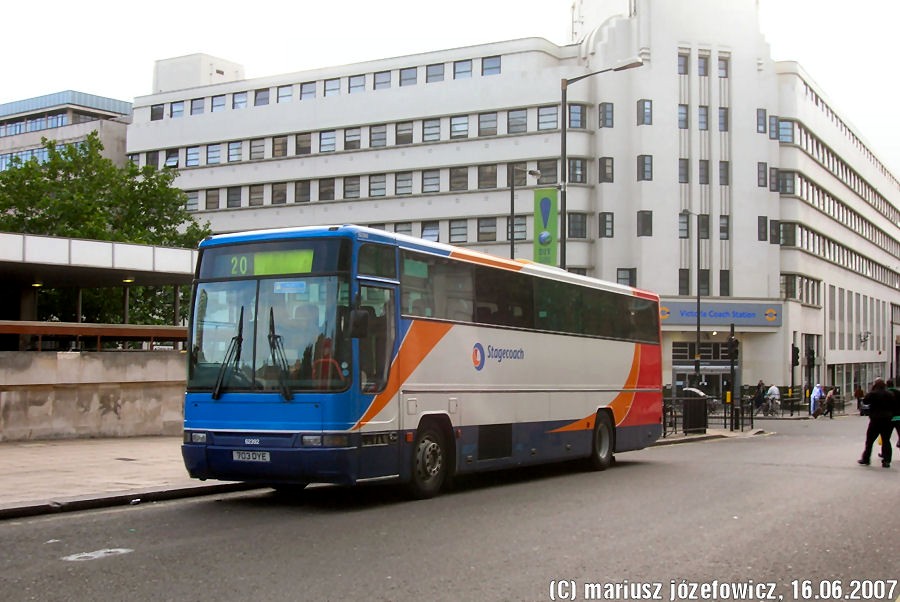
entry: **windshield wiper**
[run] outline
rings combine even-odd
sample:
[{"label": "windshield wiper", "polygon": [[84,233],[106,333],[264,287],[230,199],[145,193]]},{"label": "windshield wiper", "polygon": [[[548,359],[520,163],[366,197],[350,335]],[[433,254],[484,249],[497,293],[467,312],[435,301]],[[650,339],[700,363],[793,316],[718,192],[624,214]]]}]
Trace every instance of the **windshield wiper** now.
[{"label": "windshield wiper", "polygon": [[220,367],[212,392],[212,399],[216,400],[220,398],[224,384],[226,372],[229,366],[233,363],[236,369],[240,361],[243,339],[243,323],[244,307],[241,306],[236,334],[232,337],[223,362]]},{"label": "windshield wiper", "polygon": [[282,394],[285,399],[289,401],[293,398],[292,393],[287,384],[287,377],[289,370],[283,344],[283,336],[276,334],[274,316],[274,308],[270,307],[268,340],[273,363],[278,369],[278,378]]}]

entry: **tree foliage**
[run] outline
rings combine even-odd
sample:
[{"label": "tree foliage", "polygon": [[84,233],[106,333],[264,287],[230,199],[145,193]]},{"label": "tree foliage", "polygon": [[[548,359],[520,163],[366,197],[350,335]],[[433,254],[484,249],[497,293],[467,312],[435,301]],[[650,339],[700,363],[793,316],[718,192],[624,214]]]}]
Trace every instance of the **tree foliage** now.
[{"label": "tree foliage", "polygon": [[[147,166],[140,168],[129,160],[122,168],[102,155],[103,145],[94,131],[82,143],[62,144],[43,138],[42,143],[47,155],[43,162],[34,157],[25,162],[14,158],[10,168],[0,173],[0,231],[129,243],[192,248],[210,232],[208,226],[199,224],[185,208],[186,195],[172,185],[178,171]],[[173,291],[171,287],[136,287],[130,289],[130,323],[172,323]],[[121,322],[123,313],[122,293],[105,290],[83,290],[81,319],[90,322]],[[39,302],[39,319],[76,321],[73,291],[42,289]]]}]

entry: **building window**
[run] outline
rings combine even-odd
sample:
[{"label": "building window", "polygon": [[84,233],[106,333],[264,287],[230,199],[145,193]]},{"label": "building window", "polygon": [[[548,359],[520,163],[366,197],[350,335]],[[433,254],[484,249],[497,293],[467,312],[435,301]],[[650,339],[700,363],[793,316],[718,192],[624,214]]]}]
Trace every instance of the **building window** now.
[{"label": "building window", "polygon": [[226,204],[227,208],[238,208],[241,206],[242,196],[242,189],[239,185],[235,187],[228,187],[226,193]]},{"label": "building window", "polygon": [[768,167],[766,162],[757,162],[757,173],[758,187],[762,187],[764,188],[768,187]]},{"label": "building window", "polygon": [[688,129],[689,125],[689,109],[688,105],[684,104],[679,104],[677,117],[679,129]]},{"label": "building window", "polygon": [[454,61],[454,79],[472,78],[472,60],[463,60],[461,61]]},{"label": "building window", "polygon": [[249,188],[249,206],[262,206],[264,203],[264,185],[260,184],[255,185],[251,185]]},{"label": "building window", "polygon": [[449,225],[449,242],[452,244],[467,242],[467,233],[468,223],[466,219],[456,219],[454,220],[450,220]]},{"label": "building window", "polygon": [[637,125],[652,125],[652,100],[645,99],[637,100]]},{"label": "building window", "polygon": [[680,75],[687,75],[689,72],[689,54],[685,53],[679,53],[677,59],[677,73]]},{"label": "building window", "polygon": [[400,172],[395,175],[395,195],[407,195],[412,194],[413,188],[413,176],[412,172]]},{"label": "building window", "polygon": [[495,163],[491,165],[478,165],[478,189],[492,189],[497,187],[497,167]]},{"label": "building window", "polygon": [[439,242],[439,221],[426,221],[422,223],[422,231],[421,238],[434,242]]},{"label": "building window", "polygon": [[718,57],[718,76],[721,78],[727,78],[729,75],[729,59],[725,57]]},{"label": "building window", "polygon": [[440,191],[440,170],[426,170],[422,172],[422,193],[436,192]]},{"label": "building window", "polygon": [[768,218],[765,216],[758,216],[758,224],[757,228],[758,232],[758,241],[765,242],[768,240]]},{"label": "building window", "polygon": [[477,236],[479,242],[492,242],[497,240],[497,219],[494,217],[478,218],[478,232]]},{"label": "building window", "polygon": [[[348,77],[348,93],[351,94],[360,93],[365,91],[366,82],[365,81],[365,75],[356,75]],[[326,96],[328,95],[326,91]]]},{"label": "building window", "polygon": [[395,144],[400,145],[411,144],[413,141],[413,122],[403,122],[395,124]]},{"label": "building window", "polygon": [[719,235],[720,240],[728,240],[730,237],[730,215],[721,215],[719,219],[720,225],[719,231],[720,237]]},{"label": "building window", "polygon": [[300,100],[313,99],[316,97],[316,82],[305,82],[300,84]]},{"label": "building window", "polygon": [[179,163],[179,149],[167,149],[166,152],[165,167],[172,168],[177,168]]},{"label": "building window", "polygon": [[285,85],[277,87],[277,103],[285,103],[290,102],[292,98],[293,85]]},{"label": "building window", "polygon": [[543,160],[537,161],[537,168],[541,174],[538,180],[538,184],[557,184],[557,162],[554,158],[548,160]]},{"label": "building window", "polygon": [[637,269],[635,268],[617,268],[617,283],[626,286],[636,287],[637,285],[636,275]]},{"label": "building window", "polygon": [[507,164],[506,168],[507,178],[507,186],[512,179],[517,187],[523,187],[527,185],[527,162],[515,162]]},{"label": "building window", "polygon": [[386,174],[374,174],[369,176],[369,197],[382,197],[386,195]]},{"label": "building window", "polygon": [[391,86],[391,71],[382,71],[374,73],[374,90],[389,89]]},{"label": "building window", "polygon": [[319,152],[334,152],[336,149],[336,133],[333,129],[329,131],[323,131],[319,133]]},{"label": "building window", "polygon": [[450,182],[449,191],[463,191],[468,190],[468,175],[469,169],[466,165],[461,167],[450,167]]},{"label": "building window", "polygon": [[721,107],[718,109],[719,113],[719,131],[729,131],[729,109],[726,107]]},{"label": "building window", "polygon": [[194,212],[198,211],[199,207],[199,191],[188,191],[186,194],[187,198],[185,206],[186,211],[190,212]]},{"label": "building window", "polygon": [[461,138],[468,138],[468,127],[469,119],[468,115],[459,115],[450,117],[450,139]]},{"label": "building window", "polygon": [[205,209],[210,210],[219,209],[220,203],[220,191],[217,189],[210,189],[206,190],[205,197]]},{"label": "building window", "polygon": [[311,154],[312,150],[312,133],[308,132],[297,134],[295,138],[295,154],[300,155]]},{"label": "building window", "polygon": [[444,80],[444,64],[434,64],[426,66],[426,83],[440,82]]},{"label": "building window", "polygon": [[237,162],[242,160],[242,142],[240,141],[228,142],[228,162]]},{"label": "building window", "polygon": [[188,167],[200,166],[200,147],[195,146],[193,147],[187,147],[186,150],[185,166]]},{"label": "building window", "polygon": [[324,96],[327,97],[338,96],[340,93],[340,78],[334,78],[332,79],[328,79],[324,81]]},{"label": "building window", "polygon": [[637,181],[652,181],[653,177],[653,166],[652,161],[653,157],[650,155],[639,155],[637,158]]},{"label": "building window", "polygon": [[699,272],[699,295],[704,296],[710,296],[710,269],[700,269]]},{"label": "building window", "polygon": [[601,212],[599,215],[599,226],[598,237],[603,238],[614,238],[614,214],[611,212]]},{"label": "building window", "polygon": [[724,269],[719,271],[719,295],[723,297],[727,297],[731,295],[730,278],[730,270]]},{"label": "building window", "polygon": [[706,240],[710,239],[710,214],[698,214],[698,236],[702,239]]},{"label": "building window", "polygon": [[434,141],[439,141],[441,132],[440,119],[427,119],[423,121],[423,142]]},{"label": "building window", "polygon": [[610,102],[599,103],[599,128],[610,128],[614,127],[614,104]]},{"label": "building window", "polygon": [[684,212],[678,213],[678,235],[679,239],[690,239],[690,220],[691,214]]},{"label": "building window", "polygon": [[164,117],[164,104],[151,105],[150,116],[151,121],[162,120]]},{"label": "building window", "polygon": [[487,136],[493,136],[497,134],[497,112],[491,112],[489,113],[482,113],[478,115],[478,137]]},{"label": "building window", "polygon": [[680,268],[678,271],[678,294],[684,296],[690,295],[690,269]]},{"label": "building window", "polygon": [[538,130],[548,130],[557,128],[557,111],[558,107],[554,105],[555,106],[544,106],[538,108]]},{"label": "building window", "polygon": [[779,133],[778,129],[779,125],[779,121],[778,116],[770,115],[769,118],[769,126],[768,131],[769,135],[769,139],[776,140],[778,139]]},{"label": "building window", "polygon": [[399,234],[412,235],[412,222],[401,222],[394,225],[394,232]]},{"label": "building window", "polygon": [[170,118],[180,118],[184,116],[184,101],[178,101],[170,103]]},{"label": "building window", "polygon": [[794,143],[793,121],[779,120],[778,127],[778,138],[780,143]]},{"label": "building window", "polygon": [[266,88],[267,89],[259,89],[255,91],[254,106],[264,106],[269,104],[270,89]]},{"label": "building window", "polygon": [[247,107],[247,92],[235,92],[232,97],[232,109],[242,109]]},{"label": "building window", "polygon": [[[526,239],[526,217],[522,215],[514,215],[512,230],[513,240],[517,241]],[[507,219],[507,240],[510,240],[509,223],[510,219]]]},{"label": "building window", "polygon": [[387,144],[387,124],[371,125],[369,129],[370,137],[369,146],[372,148],[385,147]]},{"label": "building window", "polygon": [[581,158],[573,158],[568,160],[568,170],[567,179],[569,183],[573,183],[582,184],[586,183],[587,178],[586,175],[586,160]]},{"label": "building window", "polygon": [[794,194],[795,190],[795,172],[783,170],[779,170],[778,175],[778,191],[782,194]]},{"label": "building window", "polygon": [[417,67],[411,67],[409,68],[404,68],[400,70],[400,87],[414,85],[417,83]]},{"label": "building window", "polygon": [[689,159],[679,158],[678,161],[678,183],[689,183],[690,164]]},{"label": "building window", "polygon": [[515,109],[507,111],[507,130],[509,134],[519,133],[523,133],[527,132],[527,109]]},{"label": "building window", "polygon": [[709,185],[709,160],[700,160],[699,164],[698,183],[702,185]]},{"label": "building window", "polygon": [[724,186],[726,185],[730,185],[730,161],[719,161],[719,184]]},{"label": "building window", "polygon": [[704,131],[708,130],[708,125],[709,107],[704,105],[698,106],[698,126],[699,130]]},{"label": "building window", "polygon": [[702,77],[709,75],[709,57],[702,55],[698,57],[698,75]]},{"label": "building window", "polygon": [[641,210],[637,212],[637,236],[644,237],[652,236],[652,211],[646,210]]},{"label": "building window", "polygon": [[276,158],[281,158],[287,156],[287,136],[274,136],[273,139],[273,147],[272,156]]},{"label": "building window", "polygon": [[250,160],[259,160],[264,159],[265,155],[265,139],[255,139],[250,141]]},{"label": "building window", "polygon": [[225,110],[226,106],[226,99],[225,95],[211,96],[211,112],[220,112]]},{"label": "building window", "polygon": [[501,73],[501,56],[491,56],[482,58],[482,76],[496,75]]},{"label": "building window", "polygon": [[295,203],[306,202],[311,202],[311,182],[308,180],[303,180],[295,182],[295,192],[294,201]]},{"label": "building window", "polygon": [[335,196],[335,178],[324,178],[319,180],[318,185],[319,192],[318,199],[321,201],[330,200],[334,200]]},{"label": "building window", "polygon": [[586,113],[587,109],[585,105],[581,104],[569,104],[569,118],[568,127],[574,129],[586,129]]},{"label": "building window", "polygon": [[287,183],[272,183],[272,192],[271,205],[286,204],[287,198]]},{"label": "building window", "polygon": [[567,229],[569,238],[578,239],[585,239],[588,237],[587,230],[587,213],[574,212],[567,215]]},{"label": "building window", "polygon": [[779,170],[776,168],[769,168],[769,190],[773,192],[779,192],[779,180],[778,182],[779,174]]},{"label": "building window", "polygon": [[146,154],[146,165],[155,169],[159,169],[159,151],[148,151]]},{"label": "building window", "polygon": [[757,133],[767,133],[767,122],[766,109],[758,108],[756,112],[757,116]]},{"label": "building window", "polygon": [[205,103],[205,98],[199,98],[197,99],[192,99],[190,105],[190,113],[193,117],[193,115],[199,115],[204,113]]},{"label": "building window", "polygon": [[609,183],[614,182],[614,158],[610,157],[601,157],[599,160],[599,182],[604,183]]},{"label": "building window", "polygon": [[360,180],[359,176],[349,176],[343,178],[343,199],[356,199],[360,198]]},{"label": "building window", "polygon": [[781,241],[780,232],[780,220],[769,220],[769,243],[772,244],[779,245]]},{"label": "building window", "polygon": [[221,148],[221,144],[212,144],[206,146],[206,163],[209,165],[216,164],[220,164]]}]

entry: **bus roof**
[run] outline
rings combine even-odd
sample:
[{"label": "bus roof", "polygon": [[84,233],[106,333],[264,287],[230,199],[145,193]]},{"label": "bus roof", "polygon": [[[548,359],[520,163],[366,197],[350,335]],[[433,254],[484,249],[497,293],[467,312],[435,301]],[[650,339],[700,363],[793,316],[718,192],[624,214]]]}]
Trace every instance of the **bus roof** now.
[{"label": "bus roof", "polygon": [[513,260],[474,250],[406,235],[358,225],[346,224],[342,225],[293,227],[255,230],[213,235],[200,242],[199,249],[223,245],[282,240],[296,237],[319,238],[342,237],[397,245],[403,248],[448,257],[479,264],[520,272],[595,288],[601,288],[658,300],[658,294],[649,291],[572,273],[557,267],[524,260]]}]

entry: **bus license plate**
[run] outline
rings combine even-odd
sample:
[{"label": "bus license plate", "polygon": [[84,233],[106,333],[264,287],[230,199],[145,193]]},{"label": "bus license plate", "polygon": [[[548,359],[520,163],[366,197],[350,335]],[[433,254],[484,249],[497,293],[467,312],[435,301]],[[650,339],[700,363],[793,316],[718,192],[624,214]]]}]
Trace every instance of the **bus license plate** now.
[{"label": "bus license plate", "polygon": [[233,450],[233,461],[250,462],[270,462],[270,453],[267,451],[251,451]]}]

